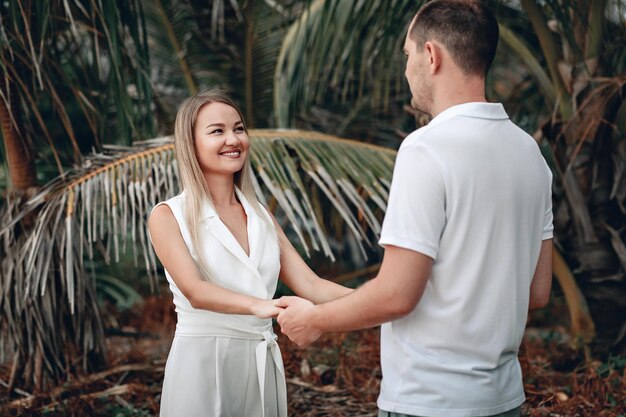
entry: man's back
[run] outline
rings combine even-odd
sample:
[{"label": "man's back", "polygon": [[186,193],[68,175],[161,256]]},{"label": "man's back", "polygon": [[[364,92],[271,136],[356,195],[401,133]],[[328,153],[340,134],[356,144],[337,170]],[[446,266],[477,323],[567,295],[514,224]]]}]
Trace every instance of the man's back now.
[{"label": "man's back", "polygon": [[546,304],[551,284],[551,175],[534,140],[510,122],[501,105],[486,103],[485,80],[496,53],[499,35],[498,22],[483,2],[478,0],[430,0],[420,7],[408,28],[403,49],[406,59],[405,76],[411,92],[411,108],[436,116],[429,125],[407,136],[398,154],[380,242],[386,249],[378,275],[345,297],[318,305],[291,298],[278,305],[288,308],[277,318],[284,332],[301,346],[313,342],[323,331],[341,331],[364,328],[383,323],[381,331],[381,358],[383,379],[378,403],[381,417],[393,413],[426,416],[466,417],[471,416],[518,415],[525,397],[517,355],[529,306],[536,309]]},{"label": "man's back", "polygon": [[441,113],[430,123],[405,139],[398,154],[390,198],[380,243],[414,250],[434,258],[432,273],[420,302],[411,314],[382,327],[381,354],[383,381],[379,405],[383,409],[418,415],[465,415],[469,410],[476,415],[503,412],[522,404],[524,396],[517,354],[527,317],[530,285],[536,265],[542,240],[552,238],[550,188],[551,174],[534,140],[510,121],[500,104],[467,103],[452,107]]}]

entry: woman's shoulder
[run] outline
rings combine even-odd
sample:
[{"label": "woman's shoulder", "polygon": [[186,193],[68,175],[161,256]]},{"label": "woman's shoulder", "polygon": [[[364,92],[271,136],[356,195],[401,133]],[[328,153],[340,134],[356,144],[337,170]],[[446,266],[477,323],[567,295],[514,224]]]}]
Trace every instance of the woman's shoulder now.
[{"label": "woman's shoulder", "polygon": [[153,210],[160,206],[165,205],[172,207],[181,206],[184,204],[186,194],[184,190],[182,192],[168,199],[162,201],[158,203],[154,206]]},{"label": "woman's shoulder", "polygon": [[147,224],[149,229],[152,230],[156,228],[160,228],[167,225],[177,223],[175,214],[171,206],[165,202],[161,202],[154,207],[151,212],[148,218]]},{"label": "woman's shoulder", "polygon": [[184,196],[184,192],[181,192],[180,194],[158,203],[153,207],[149,216],[149,221],[168,221],[166,220],[173,217],[175,218],[177,213],[182,210],[185,201]]}]

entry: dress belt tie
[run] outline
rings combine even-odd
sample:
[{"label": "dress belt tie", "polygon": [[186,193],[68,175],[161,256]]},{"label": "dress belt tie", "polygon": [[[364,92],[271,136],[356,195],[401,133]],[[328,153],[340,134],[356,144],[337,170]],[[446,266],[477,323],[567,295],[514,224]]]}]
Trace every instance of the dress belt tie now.
[{"label": "dress belt tie", "polygon": [[279,401],[279,416],[287,416],[286,391],[286,384],[282,359],[280,349],[276,341],[277,336],[272,332],[268,330],[262,333],[263,341],[258,344],[255,350],[257,368],[261,397],[261,402],[263,409],[263,417],[265,417],[265,376],[267,356],[268,348],[279,372],[276,376],[277,382],[277,394]]},{"label": "dress belt tie", "polygon": [[279,346],[276,341],[277,337],[272,330],[271,321],[265,326],[259,327],[253,326],[231,314],[226,321],[221,313],[217,318],[211,314],[189,314],[179,313],[176,331],[176,335],[198,337],[206,336],[225,337],[252,340],[260,340],[255,349],[255,354],[258,380],[260,391],[262,410],[262,417],[276,417],[274,416],[266,416],[265,403],[265,387],[267,356],[268,349],[275,363],[276,372],[278,404],[278,417],[287,417],[286,388],[286,383],[282,358]]}]

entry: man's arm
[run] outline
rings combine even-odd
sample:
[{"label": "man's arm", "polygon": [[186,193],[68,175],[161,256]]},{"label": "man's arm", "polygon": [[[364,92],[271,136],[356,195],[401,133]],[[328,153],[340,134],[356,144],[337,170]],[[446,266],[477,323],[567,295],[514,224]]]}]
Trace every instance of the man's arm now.
[{"label": "man's arm", "polygon": [[552,239],[542,241],[539,257],[534,275],[531,284],[530,291],[529,310],[539,309],[547,305],[550,297],[552,278]]},{"label": "man's arm", "polygon": [[433,262],[432,258],[415,251],[387,245],[381,267],[378,275],[350,294],[336,300],[317,305],[296,297],[284,297],[275,302],[278,307],[288,307],[278,316],[278,321],[284,333],[298,345],[305,346],[316,340],[325,331],[345,331],[373,327],[385,322],[404,316],[413,310],[421,298],[429,278]]}]

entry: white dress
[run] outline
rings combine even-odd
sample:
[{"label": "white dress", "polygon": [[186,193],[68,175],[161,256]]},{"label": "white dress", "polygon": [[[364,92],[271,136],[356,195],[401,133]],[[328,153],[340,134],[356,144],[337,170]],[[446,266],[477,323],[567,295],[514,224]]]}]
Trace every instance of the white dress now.
[{"label": "white dress", "polygon": [[[287,417],[286,388],[282,358],[273,332],[271,319],[261,319],[248,315],[223,314],[193,308],[174,282],[166,269],[165,274],[172,292],[177,316],[176,332],[166,364],[160,408],[160,417]],[[280,265],[280,252],[274,231],[270,229],[271,219],[265,211],[269,223],[261,219],[240,191],[235,191],[246,213],[250,257],[246,254],[209,203],[203,208],[200,220],[202,252],[210,271],[212,283],[236,292],[264,299],[271,299],[276,289]],[[177,221],[183,238],[193,258],[197,259],[198,253],[193,246],[184,217],[185,191],[179,195],[161,203],[169,206]]]}]

